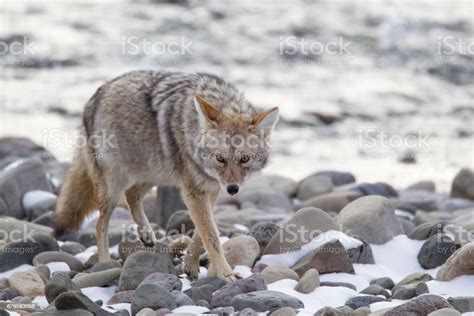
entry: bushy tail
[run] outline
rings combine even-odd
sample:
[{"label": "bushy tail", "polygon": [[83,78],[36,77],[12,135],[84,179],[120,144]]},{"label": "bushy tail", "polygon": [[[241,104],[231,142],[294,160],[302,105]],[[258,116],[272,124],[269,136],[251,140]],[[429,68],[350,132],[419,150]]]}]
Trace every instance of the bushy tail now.
[{"label": "bushy tail", "polygon": [[97,197],[95,185],[88,173],[86,163],[80,156],[74,160],[68,172],[65,180],[61,188],[56,207],[56,211],[55,218],[57,226],[57,233],[59,234],[66,229],[78,229],[85,217],[97,207]]}]

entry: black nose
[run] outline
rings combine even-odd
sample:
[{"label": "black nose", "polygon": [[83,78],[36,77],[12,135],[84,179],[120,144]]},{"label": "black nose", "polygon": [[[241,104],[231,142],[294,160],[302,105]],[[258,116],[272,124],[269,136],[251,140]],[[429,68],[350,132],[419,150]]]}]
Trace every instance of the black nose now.
[{"label": "black nose", "polygon": [[234,195],[239,192],[239,186],[234,184],[230,184],[232,185],[227,185],[226,189],[229,194]]}]

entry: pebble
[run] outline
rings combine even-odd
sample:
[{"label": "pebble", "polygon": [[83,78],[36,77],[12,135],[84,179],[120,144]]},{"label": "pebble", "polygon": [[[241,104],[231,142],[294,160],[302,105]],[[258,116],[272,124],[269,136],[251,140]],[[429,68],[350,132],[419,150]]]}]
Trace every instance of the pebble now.
[{"label": "pebble", "polygon": [[384,315],[387,316],[412,315],[427,315],[432,312],[444,308],[449,308],[453,307],[448,303],[448,301],[440,296],[431,294],[427,294],[415,298],[386,312]]},{"label": "pebble", "polygon": [[322,281],[324,282],[320,282],[320,286],[339,287],[345,287],[353,290],[356,291],[356,286],[350,283],[344,282],[340,282]]},{"label": "pebble", "polygon": [[87,296],[80,292],[76,291],[68,291],[70,292],[65,292],[58,295],[54,301],[54,305],[59,311],[77,309],[87,310],[96,316],[104,316],[113,315],[112,313],[108,312],[101,308],[91,300]]},{"label": "pebble", "polygon": [[44,290],[46,299],[49,303],[53,302],[56,297],[60,294],[64,292],[75,291],[79,291],[80,289],[71,279],[67,273],[63,272],[56,272],[47,283]]},{"label": "pebble", "polygon": [[298,281],[299,277],[297,273],[293,270],[285,266],[271,265],[273,266],[268,266],[262,270],[261,275],[265,281],[266,285],[283,279],[292,279]]},{"label": "pebble", "polygon": [[118,289],[120,291],[136,289],[139,284],[150,274],[156,272],[160,272],[170,274],[176,274],[171,258],[169,254],[140,251],[128,256],[124,264],[122,273],[120,277]]},{"label": "pebble", "polygon": [[474,199],[474,172],[472,169],[464,168],[459,171],[459,172],[455,177],[452,182],[451,193],[450,192],[451,197],[456,198]]},{"label": "pebble", "polygon": [[175,300],[178,307],[182,306],[191,305],[195,305],[194,301],[188,296],[184,293],[179,290],[174,290],[170,292],[173,296]]},{"label": "pebble", "polygon": [[26,271],[21,271],[13,272],[9,278],[9,283],[11,288],[17,291],[20,295],[25,296],[31,297],[42,296],[44,295],[44,289],[45,285],[43,279],[33,270]]},{"label": "pebble", "polygon": [[163,273],[159,272],[154,272],[145,277],[145,279],[141,282],[139,286],[145,284],[156,284],[161,286],[167,289],[171,292],[171,291],[176,290],[180,291],[182,288],[182,283],[181,281],[176,275]]},{"label": "pebble", "polygon": [[224,286],[212,294],[212,297],[210,301],[212,307],[221,307],[230,306],[233,298],[237,295],[252,292],[258,291],[262,291],[267,289],[266,283],[262,274],[254,274],[247,278],[230,283]]},{"label": "pebble", "polygon": [[258,244],[259,244],[261,252],[263,252],[263,251],[270,241],[272,237],[276,234],[280,227],[276,224],[271,222],[262,222],[252,226],[248,234],[249,236],[254,237]]},{"label": "pebble", "polygon": [[345,304],[353,309],[356,309],[362,307],[367,307],[371,304],[373,303],[385,301],[385,299],[381,297],[377,296],[365,295],[367,296],[357,296],[349,298],[345,303]]},{"label": "pebble", "polygon": [[270,316],[296,316],[297,314],[297,313],[294,308],[288,307],[284,307],[276,310],[271,313]]},{"label": "pebble", "polygon": [[82,252],[86,250],[86,247],[83,245],[77,242],[71,241],[67,241],[60,246],[60,250],[63,252],[65,252],[71,254],[71,255],[75,255]]},{"label": "pebble", "polygon": [[346,205],[363,195],[359,192],[353,191],[336,191],[334,192],[327,193],[305,200],[302,204],[301,202],[300,208],[309,207],[313,207],[321,209],[327,212],[339,213]]},{"label": "pebble", "polygon": [[448,302],[457,310],[462,313],[474,312],[474,296],[461,296],[457,297],[452,297],[448,298]]},{"label": "pebble", "polygon": [[448,281],[462,275],[474,275],[474,256],[472,255],[474,252],[474,241],[471,242],[463,246],[459,249],[442,265],[440,269],[437,273],[436,279],[442,281]]},{"label": "pebble", "polygon": [[432,312],[427,315],[429,316],[460,316],[461,314],[460,312],[454,309],[450,308],[443,308]]},{"label": "pebble", "polygon": [[241,294],[235,296],[232,300],[232,306],[238,311],[242,310],[246,308],[251,308],[258,312],[273,311],[283,307],[291,307],[295,309],[304,308],[304,304],[300,300],[296,298],[280,292],[274,291],[256,291],[256,292]]},{"label": "pebble", "polygon": [[362,245],[358,247],[349,249],[348,248],[347,253],[352,264],[358,263],[361,264],[375,264],[375,260],[373,254],[370,244],[366,242],[363,238],[359,237],[354,237],[362,242]]},{"label": "pebble", "polygon": [[422,246],[418,254],[417,259],[421,266],[425,269],[430,269],[435,268],[444,264],[449,257],[460,247],[450,236],[441,234],[437,234],[430,237]]},{"label": "pebble", "polygon": [[73,280],[80,288],[95,287],[100,287],[108,285],[120,277],[123,268],[112,268],[110,269],[88,273],[79,274],[74,277]]},{"label": "pebble", "polygon": [[[339,229],[334,220],[325,212],[319,209],[309,207],[298,210],[272,238],[268,244],[264,251],[264,255],[269,254],[276,254],[299,250],[303,245],[311,241],[312,238],[316,237],[320,234],[330,230],[334,230],[338,231]],[[300,231],[302,233],[295,234]]]},{"label": "pebble", "polygon": [[333,240],[310,252],[299,260],[292,268],[297,273],[301,276],[308,270],[312,268],[316,269],[321,274],[339,272],[354,273],[354,268],[344,247],[339,240]]},{"label": "pebble", "polygon": [[126,291],[121,291],[116,293],[111,297],[107,303],[108,305],[112,305],[122,303],[131,303],[132,298],[134,291],[135,290],[130,290]]},{"label": "pebble", "polygon": [[283,193],[270,188],[262,187],[257,187],[245,189],[245,185],[244,188],[236,197],[236,198],[241,205],[241,208],[254,208],[262,210],[266,212],[273,213],[280,213],[291,212],[294,208],[291,202],[290,198]]},{"label": "pebble", "polygon": [[191,236],[194,229],[194,224],[190,216],[189,211],[185,210],[175,211],[169,218],[165,230],[170,236],[179,234]]},{"label": "pebble", "polygon": [[298,188],[298,182],[297,182],[290,178],[277,175],[270,175],[257,175],[253,176],[246,181],[244,188],[244,190],[248,190],[256,188],[269,188],[276,191],[280,192],[286,196],[290,198],[294,197],[296,195]]},{"label": "pebble", "polygon": [[257,241],[254,237],[250,236],[242,235],[230,239],[223,243],[222,247],[223,247],[225,257],[231,268],[233,268],[238,265],[241,265],[251,267],[253,266],[255,261],[260,254],[260,247]]},{"label": "pebble", "polygon": [[379,196],[364,196],[350,203],[337,215],[336,220],[338,224],[342,225],[344,230],[349,230],[353,236],[359,236],[365,239],[368,243],[375,244],[383,244],[391,240],[395,236],[403,233],[403,229],[394,212],[394,207],[391,201],[386,198]]},{"label": "pebble", "polygon": [[382,295],[386,298],[388,299],[391,295],[390,294],[386,289],[379,285],[374,284],[372,285],[371,285],[360,292],[361,294],[376,295]]},{"label": "pebble", "polygon": [[320,280],[318,271],[315,269],[308,269],[302,276],[295,287],[295,290],[301,293],[307,294],[313,292],[320,284]]},{"label": "pebble", "polygon": [[63,262],[67,264],[72,271],[80,272],[84,270],[84,266],[82,262],[71,254],[65,252],[55,251],[47,251],[41,253],[34,257],[33,261],[33,265],[46,264],[50,262]]},{"label": "pebble", "polygon": [[137,288],[132,298],[131,307],[132,315],[134,315],[139,311],[144,308],[150,308],[154,310],[162,308],[167,308],[171,310],[178,308],[174,296],[165,288],[156,284],[144,284]]},{"label": "pebble", "polygon": [[298,189],[297,198],[303,201],[307,200],[325,193],[331,192],[334,186],[330,177],[323,175],[311,175],[301,181]]}]

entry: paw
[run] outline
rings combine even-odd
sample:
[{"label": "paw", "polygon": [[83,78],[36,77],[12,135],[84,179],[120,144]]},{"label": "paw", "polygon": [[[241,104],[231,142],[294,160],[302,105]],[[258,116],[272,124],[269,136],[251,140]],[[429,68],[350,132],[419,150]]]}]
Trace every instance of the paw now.
[{"label": "paw", "polygon": [[153,247],[155,246],[156,238],[154,233],[155,232],[146,230],[140,233],[140,239],[145,246],[148,247]]},{"label": "paw", "polygon": [[231,283],[243,278],[239,275],[240,274],[234,273],[233,271],[228,274],[224,274],[222,278],[223,278],[226,283]]},{"label": "paw", "polygon": [[197,258],[197,259],[190,255],[185,255],[183,263],[183,271],[191,281],[195,280],[198,278],[200,265],[199,267],[199,258]]}]

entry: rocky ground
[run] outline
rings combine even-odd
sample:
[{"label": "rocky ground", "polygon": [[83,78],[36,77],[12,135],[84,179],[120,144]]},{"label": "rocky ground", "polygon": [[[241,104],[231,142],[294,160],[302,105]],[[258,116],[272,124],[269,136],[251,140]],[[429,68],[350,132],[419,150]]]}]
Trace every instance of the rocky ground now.
[{"label": "rocky ground", "polygon": [[267,174],[254,177],[236,198],[220,197],[215,211],[226,259],[242,279],[230,284],[207,274],[208,260],[205,252],[200,256],[201,271],[199,279],[192,282],[181,272],[182,258],[193,224],[175,189],[159,188],[150,192],[145,201],[145,209],[161,242],[153,248],[145,248],[136,236],[135,228],[126,209],[116,209],[110,224],[111,261],[97,263],[95,242],[95,214],[89,217],[78,232],[65,232],[57,239],[53,236],[54,226],[53,210],[68,164],[59,162],[46,150],[27,139],[3,137],[0,141],[0,243],[0,314],[69,315],[163,315],[168,313],[257,315],[263,313],[278,315],[474,315],[474,171],[467,168],[461,169],[452,181],[450,192],[438,192],[430,180],[415,183],[405,188],[396,188],[387,183],[361,183],[348,171],[317,171],[298,181],[285,177]]}]

